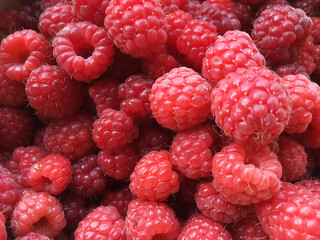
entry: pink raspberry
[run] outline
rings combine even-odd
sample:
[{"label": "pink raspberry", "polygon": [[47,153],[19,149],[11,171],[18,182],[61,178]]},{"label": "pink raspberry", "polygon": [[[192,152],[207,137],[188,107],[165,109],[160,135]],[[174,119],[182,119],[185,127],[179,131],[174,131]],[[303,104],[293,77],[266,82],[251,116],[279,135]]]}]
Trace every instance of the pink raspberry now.
[{"label": "pink raspberry", "polygon": [[320,181],[318,180],[302,180],[300,181],[295,183],[295,185],[302,186],[306,188],[311,192],[316,195],[319,194],[320,194]]},{"label": "pink raspberry", "polygon": [[116,207],[121,215],[124,217],[127,215],[128,205],[133,198],[133,196],[129,188],[126,187],[116,191],[106,191],[103,196],[102,205],[107,206],[111,205],[112,206]]},{"label": "pink raspberry", "polygon": [[89,22],[85,21],[85,22],[70,23],[58,32],[53,40],[53,53],[59,65],[76,80],[85,82],[89,82],[99,77],[107,70],[108,66],[112,64],[113,58],[115,51],[111,40],[107,37],[107,33],[105,29],[97,26]]},{"label": "pink raspberry", "polygon": [[159,2],[165,14],[168,14],[175,11],[179,9],[181,5],[188,1],[189,0],[159,0]]},{"label": "pink raspberry", "polygon": [[46,236],[41,234],[40,234],[32,232],[29,232],[29,233],[21,237],[16,238],[15,240],[49,240],[51,239]]},{"label": "pink raspberry", "polygon": [[130,1],[124,0],[112,0],[106,10],[106,17],[104,23],[109,37],[120,50],[125,53],[137,58],[142,57],[148,57],[153,53],[158,51],[162,45],[166,44],[167,38],[165,16],[158,0],[134,0]]},{"label": "pink raspberry", "polygon": [[153,115],[161,126],[177,131],[194,127],[194,126],[203,122],[209,117],[210,111],[210,98],[211,88],[210,84],[192,69],[183,67],[173,69],[168,73],[156,80],[152,87],[151,93],[149,98]]},{"label": "pink raspberry", "polygon": [[172,166],[169,160],[169,152],[163,150],[159,152],[155,151],[150,152],[139,160],[133,172],[130,177],[130,185],[129,185],[131,192],[141,200],[156,201],[163,201],[167,199],[169,195],[178,192],[179,188],[178,174],[172,169]]}]

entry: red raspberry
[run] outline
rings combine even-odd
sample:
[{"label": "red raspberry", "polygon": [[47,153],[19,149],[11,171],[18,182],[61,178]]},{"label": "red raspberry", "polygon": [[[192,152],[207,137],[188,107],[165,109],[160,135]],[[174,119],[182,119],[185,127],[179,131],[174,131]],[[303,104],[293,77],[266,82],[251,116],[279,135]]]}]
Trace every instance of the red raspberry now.
[{"label": "red raspberry", "polygon": [[220,152],[214,155],[212,164],[213,178],[213,185],[218,192],[228,201],[235,204],[246,205],[259,202],[263,200],[271,198],[280,188],[280,178],[282,174],[282,168],[276,154],[267,146],[262,145],[258,147],[253,146],[251,149],[247,149],[242,145],[238,143],[233,143],[225,147]]},{"label": "red raspberry", "polygon": [[35,122],[32,114],[28,111],[22,108],[14,108],[1,106],[0,109],[0,137],[1,141],[0,143],[0,147],[5,149],[12,150],[17,147],[21,146],[25,146],[29,145],[32,141],[35,129]]},{"label": "red raspberry", "polygon": [[190,0],[188,1],[180,7],[180,9],[186,12],[191,14],[194,18],[197,14],[198,10],[199,10],[201,5],[201,1],[199,0]]},{"label": "red raspberry", "polygon": [[166,44],[167,38],[165,16],[158,0],[134,0],[130,1],[122,0],[113,0],[111,2],[106,10],[105,26],[106,26],[109,37],[120,50],[125,53],[137,58],[151,56],[151,54],[158,51],[162,45]]},{"label": "red raspberry", "polygon": [[206,50],[211,46],[212,46],[217,39],[218,38],[217,29],[214,25],[208,22],[195,19],[196,20],[192,20],[187,24],[177,40],[176,44],[177,46],[177,50],[181,53],[185,55],[189,63],[190,63],[197,69],[201,69],[202,65],[202,61],[205,56]]},{"label": "red raspberry", "polygon": [[95,145],[92,138],[91,131],[92,131],[93,119],[91,116],[84,114],[79,114],[73,115],[51,121],[47,127],[45,132],[44,139],[45,146],[47,150],[51,153],[64,155],[65,157],[70,159],[70,160],[90,154],[95,150]]},{"label": "red raspberry", "polygon": [[263,0],[241,0],[239,1],[233,1],[235,6],[234,11],[235,14],[241,24],[241,29],[247,32],[250,32],[252,28],[252,23],[255,18],[255,15],[256,7],[251,5],[252,4],[247,2],[251,1],[249,2],[263,2]]},{"label": "red raspberry", "polygon": [[70,161],[63,156],[58,154],[50,154],[44,158],[39,162],[33,165],[29,170],[27,177],[27,181],[30,186],[36,191],[45,191],[51,194],[56,195],[60,193],[65,190],[72,179],[72,169]]},{"label": "red raspberry", "polygon": [[130,185],[129,185],[131,192],[141,200],[156,201],[163,201],[167,199],[171,194],[178,192],[179,188],[178,174],[172,170],[172,166],[169,160],[169,152],[163,150],[159,152],[155,151],[150,152],[139,160],[133,172],[130,177]]},{"label": "red raspberry", "polygon": [[314,195],[320,194],[320,181],[318,180],[301,180],[303,181],[296,182],[295,185],[302,186],[306,188],[314,194],[316,194]]},{"label": "red raspberry", "polygon": [[202,73],[205,78],[214,86],[222,79],[226,77],[229,73],[234,72],[238,69],[243,68],[247,69],[247,68],[257,66],[265,66],[265,60],[253,42],[250,36],[246,33],[241,31],[236,30],[234,31],[229,31],[222,36],[223,37],[218,38],[214,45],[207,50],[203,62],[202,69]]},{"label": "red raspberry", "polygon": [[71,183],[69,186],[70,189],[79,195],[85,197],[93,197],[101,193],[105,189],[107,185],[107,181],[101,169],[98,164],[97,159],[97,155],[90,155],[80,158],[77,162],[73,164],[73,178]]},{"label": "red raspberry", "polygon": [[197,186],[197,190],[194,197],[196,201],[198,208],[204,216],[208,217],[217,222],[224,223],[231,223],[236,222],[242,218],[247,216],[250,211],[252,210],[251,206],[242,206],[230,203],[214,188],[211,182],[202,182]]},{"label": "red raspberry", "polygon": [[40,234],[32,232],[29,233],[21,237],[16,238],[15,240],[49,240],[51,239],[46,236],[41,234]]},{"label": "red raspberry", "polygon": [[125,224],[127,229],[126,234],[127,240],[146,240],[159,239],[174,240],[178,238],[179,232],[179,223],[177,219],[173,210],[164,203],[154,202],[145,202],[138,199],[137,200],[133,200],[129,203],[127,215],[125,219]]},{"label": "red raspberry", "polygon": [[275,5],[286,6],[290,6],[290,5],[287,0],[264,0],[263,3],[260,4],[256,12],[256,17],[259,17],[261,14],[265,9],[269,9],[275,6]]},{"label": "red raspberry", "polygon": [[81,83],[77,81],[72,79],[63,69],[58,66],[43,65],[38,68],[32,71],[26,85],[26,93],[28,97],[29,103],[36,111],[46,117],[50,117],[54,118],[61,117],[74,114],[78,111],[82,104],[83,98],[81,88]]},{"label": "red raspberry", "polygon": [[26,5],[23,6],[19,13],[18,19],[22,26],[22,29],[31,29],[37,31],[38,31],[38,19],[41,14],[44,10],[44,5],[42,1],[40,0],[35,0],[30,3]]},{"label": "red raspberry", "polygon": [[283,78],[284,77],[287,75],[303,75],[307,77],[309,77],[309,74],[307,73],[307,69],[303,66],[296,63],[292,63],[294,64],[285,64],[280,66],[275,69],[276,74]]},{"label": "red raspberry", "polygon": [[125,187],[117,191],[106,191],[103,197],[102,204],[102,205],[107,206],[111,205],[112,206],[116,207],[120,214],[124,217],[127,215],[128,205],[131,200],[133,200],[133,196],[129,188]]},{"label": "red raspberry", "polygon": [[253,30],[251,35],[258,48],[268,59],[279,62],[283,62],[296,57],[301,51],[306,39],[311,34],[312,20],[300,9],[296,9],[290,6],[275,5],[274,7],[264,10],[261,14],[255,21],[253,25]]},{"label": "red raspberry", "polygon": [[7,233],[5,224],[6,220],[3,214],[1,212],[0,214],[0,239],[7,239]]},{"label": "red raspberry", "polygon": [[288,91],[284,85],[282,79],[269,69],[262,67],[254,67],[246,69],[239,69],[235,72],[230,74],[218,83],[217,87],[213,89],[211,96],[212,103],[211,110],[217,124],[223,131],[226,135],[231,137],[236,141],[257,144],[268,144],[278,137],[287,125],[291,108],[291,104]]},{"label": "red raspberry", "polygon": [[68,24],[56,34],[56,36],[53,40],[53,53],[59,65],[69,73],[74,79],[85,82],[89,82],[99,77],[107,70],[108,66],[112,64],[113,58],[115,51],[112,43],[108,37],[105,29],[97,26],[89,22],[78,22]]},{"label": "red raspberry", "polygon": [[123,146],[131,142],[138,137],[139,133],[139,129],[138,128],[131,117],[122,111],[118,111],[110,108],[106,108],[101,114],[99,119],[96,120],[93,125],[93,138],[96,143],[100,149],[111,151],[118,150]]},{"label": "red raspberry", "polygon": [[127,144],[121,148],[117,151],[111,152],[107,150],[103,150],[99,151],[98,156],[98,164],[101,168],[104,173],[110,177],[120,180],[125,180],[130,176],[134,169],[139,159],[136,152],[135,146],[132,144]]},{"label": "red raspberry", "polygon": [[168,73],[156,80],[152,87],[151,93],[149,98],[153,115],[162,126],[177,131],[187,129],[203,122],[209,117],[210,109],[210,96],[211,88],[210,84],[192,69],[183,67],[173,69]]},{"label": "red raspberry", "polygon": [[12,80],[23,81],[27,80],[31,71],[43,64],[48,62],[51,58],[52,54],[52,49],[48,40],[46,40],[44,36],[32,30],[25,29],[27,30],[17,31],[3,39],[1,43],[0,50],[0,68],[4,71],[8,78]]},{"label": "red raspberry", "polygon": [[165,14],[168,14],[173,12],[177,10],[179,10],[180,6],[189,0],[159,0],[159,2]]},{"label": "red raspberry", "polygon": [[7,8],[5,9],[0,11],[0,19],[2,19],[2,21],[0,23],[0,29],[9,33],[14,32],[18,30],[22,27],[20,22],[19,19],[19,10],[15,8]]},{"label": "red raspberry", "polygon": [[188,220],[182,229],[182,230],[177,240],[188,240],[195,239],[195,235],[197,240],[215,239],[224,240],[232,240],[231,235],[228,231],[224,229],[223,225],[219,224],[208,218],[202,215],[198,214],[196,215],[192,215]]},{"label": "red raspberry", "polygon": [[320,42],[320,18],[318,17],[311,17],[312,22],[313,24],[312,23],[311,35],[315,44],[319,44]]},{"label": "red raspberry", "polygon": [[110,0],[73,0],[73,5],[75,9],[77,17],[81,20],[84,21],[90,21],[99,26],[103,26],[105,15],[105,11],[108,6],[110,2]]},{"label": "red raspberry", "polygon": [[98,239],[105,239],[124,240],[126,239],[125,234],[124,225],[124,221],[121,217],[116,208],[112,206],[99,206],[86,216],[84,220],[80,221],[79,225],[74,234],[75,240]]},{"label": "red raspberry", "polygon": [[303,186],[297,186],[290,183],[283,182],[280,191],[274,195],[271,199],[267,200],[255,205],[255,209],[263,228],[270,238],[271,239],[320,239],[320,234],[319,228],[320,218],[319,214],[320,208],[320,200],[315,195]]},{"label": "red raspberry", "polygon": [[30,190],[24,192],[20,200],[17,204],[15,208],[11,219],[12,229],[15,236],[21,236],[25,235],[30,232],[38,233],[46,236],[50,238],[53,238],[60,233],[60,231],[64,228],[66,224],[66,220],[63,212],[62,207],[58,200],[47,192],[34,192]]},{"label": "red raspberry", "polygon": [[317,13],[319,7],[320,1],[318,0],[306,0],[302,1],[294,0],[289,2],[295,8],[299,8],[303,10],[306,14],[306,15],[311,16],[315,16]]}]

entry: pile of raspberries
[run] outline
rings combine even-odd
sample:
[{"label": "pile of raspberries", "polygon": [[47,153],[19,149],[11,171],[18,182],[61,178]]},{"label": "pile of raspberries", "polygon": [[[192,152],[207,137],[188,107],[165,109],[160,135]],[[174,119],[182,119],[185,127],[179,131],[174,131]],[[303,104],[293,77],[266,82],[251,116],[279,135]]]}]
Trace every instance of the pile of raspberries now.
[{"label": "pile of raspberries", "polygon": [[0,240],[259,240],[320,240],[320,117],[320,0],[52,0],[19,0],[16,6],[0,10]]}]

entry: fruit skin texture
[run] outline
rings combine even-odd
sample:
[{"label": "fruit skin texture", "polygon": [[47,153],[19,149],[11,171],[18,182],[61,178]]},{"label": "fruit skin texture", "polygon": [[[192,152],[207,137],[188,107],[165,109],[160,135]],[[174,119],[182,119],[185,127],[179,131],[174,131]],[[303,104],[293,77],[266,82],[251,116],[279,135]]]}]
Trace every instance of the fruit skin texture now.
[{"label": "fruit skin texture", "polygon": [[21,237],[16,238],[15,240],[50,240],[50,238],[48,238],[48,237],[41,234],[36,233],[32,232],[29,233]]},{"label": "fruit skin texture", "polygon": [[136,58],[145,57],[150,57],[152,53],[156,52],[166,43],[167,39],[165,16],[158,0],[112,0],[106,10],[106,17],[104,23],[109,37],[120,50],[124,53],[129,54]]},{"label": "fruit skin texture", "polygon": [[153,150],[140,159],[130,177],[131,182],[129,186],[132,193],[140,199],[142,200],[155,201],[163,201],[167,199],[169,195],[178,192],[179,188],[178,174],[172,170],[172,166],[169,160],[169,152],[163,150],[159,152]]},{"label": "fruit skin texture", "polygon": [[129,188],[128,189],[126,185],[125,187],[117,191],[105,191],[104,195],[103,196],[102,202],[101,204],[105,206],[110,206],[108,205],[115,206],[118,210],[120,215],[124,217],[127,215],[128,206],[131,201],[132,199],[133,201],[133,196]]},{"label": "fruit skin texture", "polygon": [[153,115],[159,124],[174,131],[182,130],[194,127],[194,126],[203,122],[210,116],[210,101],[211,85],[197,73],[192,69],[184,67],[172,69],[170,72],[157,79],[155,83],[153,84],[149,98]]},{"label": "fruit skin texture", "polygon": [[87,215],[84,220],[80,221],[78,226],[74,234],[75,240],[98,239],[126,240],[125,239],[124,221],[121,217],[117,209],[113,206],[99,206]]},{"label": "fruit skin texture", "polygon": [[239,69],[235,72],[230,74],[218,83],[217,87],[213,89],[211,96],[212,103],[211,107],[211,111],[215,118],[216,123],[222,130],[228,136],[239,142],[253,144],[269,144],[282,133],[288,122],[291,109],[291,104],[287,88],[283,85],[282,79],[270,70],[264,67],[253,67],[246,69]]},{"label": "fruit skin texture", "polygon": [[319,195],[315,195],[306,188],[302,186],[297,186],[287,182],[283,182],[281,185],[280,191],[274,195],[271,199],[267,200],[255,205],[255,209],[258,215],[258,217],[265,231],[271,239],[302,239],[300,240],[309,239],[319,239],[320,237],[319,225],[320,219],[319,213],[320,209],[320,200],[316,197]]},{"label": "fruit skin texture", "polygon": [[1,212],[0,215],[0,239],[5,239],[3,240],[7,239],[7,235],[6,228],[5,224],[6,220],[3,214]]},{"label": "fruit skin texture", "polygon": [[131,201],[128,206],[128,210],[127,215],[125,219],[125,225],[127,230],[126,234],[127,240],[150,240],[160,238],[158,239],[176,240],[179,234],[179,223],[176,217],[174,212],[167,204],[156,202],[145,202],[141,200],[137,199]]},{"label": "fruit skin texture", "polygon": [[214,155],[212,164],[213,178],[213,185],[218,192],[228,201],[235,204],[246,205],[259,202],[263,200],[271,198],[279,189],[281,184],[280,179],[282,172],[281,164],[279,162],[275,153],[271,151],[269,147],[262,145],[258,147],[252,146],[246,149],[241,143],[232,143],[225,147],[218,153]]}]

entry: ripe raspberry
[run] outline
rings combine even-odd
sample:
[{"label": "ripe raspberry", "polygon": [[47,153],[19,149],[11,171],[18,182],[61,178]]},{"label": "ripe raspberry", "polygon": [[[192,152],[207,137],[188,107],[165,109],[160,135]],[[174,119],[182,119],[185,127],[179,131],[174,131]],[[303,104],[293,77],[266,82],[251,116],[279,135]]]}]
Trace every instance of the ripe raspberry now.
[{"label": "ripe raspberry", "polygon": [[67,158],[71,160],[93,153],[95,149],[95,145],[92,138],[91,131],[92,131],[93,119],[91,116],[85,114],[79,113],[79,114],[63,117],[65,118],[56,119],[50,122],[46,129],[44,137],[44,141],[46,149],[51,153],[64,155]]},{"label": "ripe raspberry", "polygon": [[12,150],[17,147],[21,146],[25,146],[29,145],[32,141],[35,129],[35,122],[33,117],[31,113],[23,108],[18,108],[6,107],[2,106],[0,109],[0,137],[1,141],[0,143],[0,147],[8,150]]},{"label": "ripe raspberry", "polygon": [[113,58],[115,51],[112,43],[108,37],[105,29],[97,26],[89,22],[79,22],[68,24],[56,34],[56,36],[53,40],[53,53],[59,65],[76,80],[85,82],[89,82],[99,77],[107,70],[108,66],[112,64]]},{"label": "ripe raspberry", "polygon": [[229,31],[222,36],[223,37],[218,38],[214,45],[207,50],[203,61],[202,69],[202,73],[205,78],[214,86],[222,79],[226,77],[229,73],[234,72],[238,69],[243,68],[247,69],[247,68],[256,66],[256,67],[265,65],[265,60],[253,42],[250,36],[246,33],[238,30]]},{"label": "ripe raspberry", "polygon": [[115,79],[106,78],[102,77],[93,83],[89,88],[89,94],[93,100],[96,105],[97,115],[100,116],[104,109],[108,108],[119,109],[120,107],[120,102],[121,100],[118,94],[118,86],[119,84],[117,80]]},{"label": "ripe raspberry", "polygon": [[209,117],[210,111],[210,98],[211,88],[210,84],[192,69],[183,67],[173,69],[168,73],[157,79],[152,88],[149,98],[153,115],[160,125],[175,131],[183,130],[192,127],[205,121]]},{"label": "ripe raspberry", "polygon": [[22,236],[30,232],[38,233],[46,236],[50,238],[53,238],[60,233],[61,230],[65,227],[66,223],[62,207],[58,200],[54,197],[46,192],[34,192],[30,190],[24,192],[20,200],[17,204],[15,208],[11,220],[12,228],[14,236]]},{"label": "ripe raspberry", "polygon": [[15,240],[49,240],[51,239],[46,236],[41,234],[40,234],[32,232],[29,233],[21,237],[16,238]]},{"label": "ripe raspberry", "polygon": [[318,180],[301,180],[303,181],[296,182],[295,185],[302,186],[306,188],[314,194],[316,194],[314,195],[320,194],[320,181]]},{"label": "ripe raspberry", "polygon": [[239,69],[235,72],[230,74],[218,83],[217,87],[213,89],[211,96],[212,103],[211,110],[217,124],[223,131],[228,136],[239,142],[244,142],[256,144],[268,144],[278,137],[287,125],[291,108],[291,104],[288,91],[284,85],[282,79],[269,69],[262,67],[254,67],[246,69]]},{"label": "ripe raspberry", "polygon": [[159,2],[163,10],[166,15],[173,12],[177,10],[179,10],[180,6],[189,0],[159,0]]},{"label": "ripe raspberry", "polygon": [[311,35],[315,44],[319,44],[320,42],[320,18],[318,17],[311,17],[312,22],[313,24],[312,23]]},{"label": "ripe raspberry", "polygon": [[290,6],[285,6],[275,5],[274,7],[264,10],[261,14],[255,21],[253,25],[253,30],[251,35],[258,48],[266,58],[278,62],[283,62],[296,57],[301,51],[306,39],[311,34],[312,20],[300,9],[296,9]]},{"label": "ripe raspberry", "polygon": [[202,182],[197,186],[197,190],[194,197],[198,208],[204,216],[208,217],[217,222],[224,223],[231,223],[236,222],[242,218],[247,216],[250,211],[252,210],[251,206],[242,206],[230,203],[222,196],[216,190],[213,186],[211,182]]},{"label": "ripe raspberry", "polygon": [[234,1],[234,12],[237,18],[240,22],[241,24],[241,29],[247,32],[250,32],[252,28],[252,23],[255,18],[255,15],[256,7],[251,5],[252,4],[247,2],[251,1],[250,2],[256,1],[254,2],[261,2],[264,0],[241,0],[239,1]]},{"label": "ripe raspberry", "polygon": [[98,154],[98,164],[101,168],[104,174],[116,179],[121,180],[125,180],[130,176],[134,169],[139,159],[136,152],[135,146],[132,144],[127,144],[121,148],[117,151],[113,152],[106,150],[100,150]]},{"label": "ripe raspberry", "polygon": [[159,239],[174,240],[178,238],[179,232],[179,223],[177,219],[173,210],[164,203],[154,202],[145,202],[138,199],[133,200],[129,203],[127,215],[125,219],[126,230],[127,228],[126,234],[127,240],[146,240]]},{"label": "ripe raspberry", "polygon": [[201,69],[202,65],[202,61],[205,56],[206,50],[211,46],[212,46],[217,39],[218,38],[217,29],[214,25],[208,22],[200,20],[195,19],[190,21],[189,22],[181,33],[176,43],[178,51],[186,56],[188,62],[192,64],[196,69]]},{"label": "ripe raspberry", "polygon": [[141,200],[156,201],[163,201],[167,199],[169,195],[178,192],[179,188],[178,174],[172,170],[172,166],[169,160],[169,152],[163,150],[159,152],[155,151],[150,152],[139,160],[133,172],[130,177],[130,185],[129,185],[131,192]]},{"label": "ripe raspberry", "polygon": [[20,21],[19,20],[19,10],[15,8],[7,8],[5,9],[0,11],[0,19],[2,19],[2,21],[0,23],[0,29],[4,31],[9,33],[14,32],[22,28]]},{"label": "ripe raspberry", "polygon": [[223,225],[219,224],[208,218],[200,214],[195,214],[197,215],[192,215],[188,220],[182,229],[182,230],[178,238],[178,240],[188,240],[195,239],[196,235],[196,239],[200,240],[213,239],[226,240],[230,240],[232,239],[231,235],[228,231],[224,229]]},{"label": "ripe raspberry", "polygon": [[159,50],[161,46],[166,43],[167,39],[165,16],[158,0],[134,0],[130,1],[122,0],[112,0],[106,10],[106,17],[104,23],[109,37],[120,50],[125,53],[137,58],[142,57],[148,57]]},{"label": "ripe raspberry", "polygon": [[123,146],[131,142],[138,137],[139,133],[139,129],[138,128],[131,117],[122,111],[118,111],[110,108],[106,108],[101,114],[99,119],[96,120],[93,125],[93,139],[96,143],[100,149],[111,151],[118,150]]},{"label": "ripe raspberry", "polygon": [[188,1],[180,7],[180,9],[186,12],[191,14],[194,17],[196,17],[197,13],[200,8],[201,4],[201,1],[199,0],[190,0]]},{"label": "ripe raspberry", "polygon": [[61,68],[58,66],[43,65],[38,68],[32,71],[26,85],[26,93],[28,97],[29,103],[36,111],[46,117],[53,117],[51,118],[63,117],[67,115],[71,115],[76,113],[82,105],[83,99],[81,87],[81,83],[75,80],[71,79],[67,73]]},{"label": "ripe raspberry", "polygon": [[52,54],[52,49],[48,40],[46,40],[44,36],[32,30],[25,29],[27,30],[17,31],[3,39],[1,43],[0,50],[0,67],[2,71],[4,71],[7,77],[12,80],[21,81],[26,81],[28,78],[31,71],[35,69],[44,63],[48,63],[51,58]]},{"label": "ripe raspberry", "polygon": [[279,192],[275,194],[272,198],[255,205],[255,209],[263,228],[270,238],[271,239],[319,239],[320,235],[319,228],[320,218],[319,214],[320,208],[320,201],[315,195],[303,186],[297,186],[290,183],[283,182]]},{"label": "ripe raspberry", "polygon": [[126,239],[125,234],[124,225],[124,221],[121,217],[116,208],[112,206],[99,206],[86,216],[84,220],[80,221],[79,225],[74,234],[75,240],[98,239],[105,239],[124,240]]},{"label": "ripe raspberry", "polygon": [[3,214],[1,212],[0,214],[0,239],[7,239],[7,233],[5,224],[6,220]]},{"label": "ripe raspberry", "polygon": [[261,145],[258,147],[254,146],[249,149],[247,149],[239,143],[233,143],[225,147],[213,157],[212,167],[213,175],[213,185],[218,192],[228,201],[235,204],[246,205],[259,202],[263,200],[271,198],[280,188],[280,178],[282,174],[282,168],[276,154],[270,150],[268,146]]},{"label": "ripe raspberry", "polygon": [[289,2],[291,3],[291,5],[295,8],[299,8],[303,10],[306,14],[308,16],[315,16],[317,13],[319,6],[320,3],[319,0],[306,0],[302,1],[294,0]]},{"label": "ripe raspberry", "polygon": [[102,205],[107,206],[111,205],[112,206],[116,207],[120,214],[121,215],[124,217],[127,215],[128,205],[131,200],[133,200],[133,196],[129,188],[125,187],[117,191],[106,191],[103,196]]},{"label": "ripe raspberry", "polygon": [[97,159],[97,155],[88,155],[81,158],[77,162],[72,165],[73,169],[73,178],[71,183],[69,186],[70,189],[79,195],[85,197],[93,197],[101,193],[105,189],[107,185],[107,181],[101,169],[98,164]]}]

